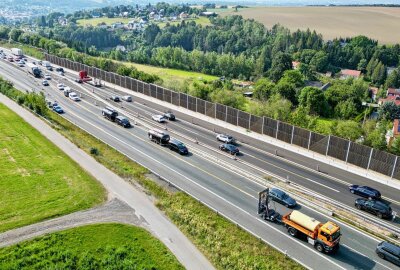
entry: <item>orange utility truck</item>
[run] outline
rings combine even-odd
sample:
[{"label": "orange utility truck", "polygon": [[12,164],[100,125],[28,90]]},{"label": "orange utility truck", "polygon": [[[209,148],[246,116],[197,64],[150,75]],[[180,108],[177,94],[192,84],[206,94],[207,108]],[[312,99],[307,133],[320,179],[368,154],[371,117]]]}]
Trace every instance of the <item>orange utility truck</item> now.
[{"label": "orange utility truck", "polygon": [[308,243],[312,245],[320,252],[324,252],[329,253],[337,251],[339,247],[339,243],[341,234],[340,231],[340,227],[336,224],[330,221],[329,221],[324,224],[296,210],[295,210],[287,214],[282,217],[282,221],[287,228],[288,232],[291,236],[297,236],[306,235]]}]

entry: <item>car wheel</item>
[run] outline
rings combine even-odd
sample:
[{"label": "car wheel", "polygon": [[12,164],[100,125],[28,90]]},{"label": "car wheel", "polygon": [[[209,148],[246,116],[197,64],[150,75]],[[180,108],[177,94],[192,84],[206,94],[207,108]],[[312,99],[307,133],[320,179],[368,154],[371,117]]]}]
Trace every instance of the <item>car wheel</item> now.
[{"label": "car wheel", "polygon": [[383,217],[382,213],[378,212],[380,213],[377,213],[377,217],[381,219],[383,218]]},{"label": "car wheel", "polygon": [[284,205],[286,206],[284,207],[289,208],[289,205],[287,204]]},{"label": "car wheel", "polygon": [[291,227],[288,228],[288,232],[291,236],[295,237],[297,234],[297,230],[295,228]]},{"label": "car wheel", "polygon": [[385,259],[385,255],[383,253],[379,252],[378,255],[378,257],[382,258],[380,259]]},{"label": "car wheel", "polygon": [[362,209],[361,205],[356,205],[356,208],[360,210]]},{"label": "car wheel", "polygon": [[315,247],[317,251],[322,252],[324,251],[324,249],[322,245],[323,244],[317,243]]},{"label": "car wheel", "polygon": [[353,195],[355,193],[354,190],[350,190],[350,191]]}]

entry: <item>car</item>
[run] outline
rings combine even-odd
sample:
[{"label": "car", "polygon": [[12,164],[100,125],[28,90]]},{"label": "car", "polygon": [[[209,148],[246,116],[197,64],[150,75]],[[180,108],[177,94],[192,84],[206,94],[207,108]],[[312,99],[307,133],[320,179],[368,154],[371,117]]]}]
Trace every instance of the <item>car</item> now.
[{"label": "car", "polygon": [[126,117],[121,116],[117,116],[115,119],[115,122],[119,125],[124,126],[122,127],[127,128],[131,127],[131,125],[129,121]]},{"label": "car", "polygon": [[40,59],[38,62],[39,65],[42,65],[42,61]]},{"label": "car", "polygon": [[371,213],[375,215],[379,218],[391,218],[392,216],[392,211],[391,207],[384,203],[380,201],[372,199],[360,198],[359,198],[355,200],[355,206],[357,209],[366,211]]},{"label": "car", "polygon": [[169,112],[168,112],[164,114],[164,117],[168,119],[168,120],[175,121],[176,119],[175,115],[173,113]]},{"label": "car", "polygon": [[14,62],[14,60],[12,56],[8,56],[7,60],[8,58],[8,61],[13,62]]},{"label": "car", "polygon": [[57,73],[61,76],[64,76],[64,72],[60,71]]},{"label": "car", "polygon": [[162,123],[166,122],[167,119],[162,115],[153,115],[152,118],[154,121],[158,121],[156,122]]},{"label": "car", "polygon": [[132,97],[128,95],[124,95],[126,96],[122,96],[122,100],[126,101],[127,102],[132,102]]},{"label": "car", "polygon": [[231,136],[226,134],[217,134],[216,139],[217,137],[217,140],[222,142],[230,144],[234,144],[235,143],[235,139]]},{"label": "car", "polygon": [[78,95],[74,92],[70,92],[72,93],[69,93],[69,98],[73,100],[74,101],[80,101],[80,99]]},{"label": "car", "polygon": [[26,64],[25,63],[25,61],[21,59],[21,61],[20,59],[18,63]]},{"label": "car", "polygon": [[45,74],[44,77],[46,80],[51,80],[51,76],[49,74]]},{"label": "car", "polygon": [[16,64],[20,67],[24,67],[24,65],[25,64],[21,63]]},{"label": "car", "polygon": [[56,72],[63,72],[64,74],[64,69],[60,67],[58,67],[57,69],[56,67]]},{"label": "car", "polygon": [[111,96],[110,99],[115,102],[120,102],[120,98],[117,96]]},{"label": "car", "polygon": [[36,61],[32,61],[32,64],[36,65],[37,64]]},{"label": "car", "polygon": [[187,155],[189,153],[187,147],[180,141],[176,139],[170,139],[169,144],[169,149],[173,151],[175,151],[182,155]]},{"label": "car", "polygon": [[349,187],[350,192],[357,195],[371,199],[380,199],[381,197],[381,193],[377,190],[367,186],[351,185]]},{"label": "car", "polygon": [[226,143],[225,144],[221,144],[219,147],[219,149],[223,151],[228,152],[233,155],[237,155],[239,152],[239,150],[235,145]]},{"label": "car", "polygon": [[58,82],[57,87],[59,90],[64,90],[65,86],[64,84],[60,83],[59,84]]},{"label": "car", "polygon": [[283,191],[279,189],[275,188],[271,188],[269,191],[269,195],[271,198],[273,200],[281,204],[287,206],[285,207],[291,208],[295,207],[297,205],[296,201]]},{"label": "car", "polygon": [[47,80],[43,80],[42,83],[43,86],[49,86],[49,82]]},{"label": "car", "polygon": [[382,241],[384,242],[379,243],[376,249],[376,252],[378,256],[382,259],[388,260],[389,261],[398,266],[400,266],[400,246],[394,244],[386,241]]},{"label": "car", "polygon": [[64,113],[63,109],[59,106],[57,105],[55,106],[53,106],[53,111],[54,111],[60,114]]}]

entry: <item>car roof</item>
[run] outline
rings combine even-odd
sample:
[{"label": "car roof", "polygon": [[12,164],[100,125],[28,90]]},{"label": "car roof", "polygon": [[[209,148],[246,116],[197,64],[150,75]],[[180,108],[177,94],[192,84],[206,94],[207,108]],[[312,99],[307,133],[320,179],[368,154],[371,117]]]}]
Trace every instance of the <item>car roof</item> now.
[{"label": "car roof", "polygon": [[128,120],[126,117],[122,116],[118,116],[115,118],[122,120]]},{"label": "car roof", "polygon": [[384,241],[380,243],[380,246],[382,246],[388,249],[389,249],[399,255],[400,255],[400,247],[396,245],[386,241]]},{"label": "car roof", "polygon": [[363,188],[371,191],[377,191],[377,190],[368,186],[359,186],[359,188]]},{"label": "car roof", "polygon": [[286,193],[285,192],[281,190],[276,188],[273,188],[270,190],[274,192],[282,195]]}]

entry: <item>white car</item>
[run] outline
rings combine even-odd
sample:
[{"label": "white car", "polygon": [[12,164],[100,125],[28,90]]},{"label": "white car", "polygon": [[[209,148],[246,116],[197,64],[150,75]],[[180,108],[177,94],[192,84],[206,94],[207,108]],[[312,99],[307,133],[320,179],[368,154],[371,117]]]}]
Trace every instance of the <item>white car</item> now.
[{"label": "white car", "polygon": [[236,141],[235,140],[232,136],[225,134],[217,134],[217,137],[216,135],[217,140],[225,143],[232,144]]},{"label": "white car", "polygon": [[44,77],[46,80],[51,80],[51,76],[49,74],[45,74]]},{"label": "white car", "polygon": [[152,119],[160,123],[162,123],[166,122],[167,119],[162,115],[154,115],[153,114]]},{"label": "white car", "polygon": [[70,92],[72,93],[69,93],[69,98],[73,100],[74,101],[80,101],[80,99],[78,95],[74,92]]},{"label": "white car", "polygon": [[128,95],[124,96],[122,96],[122,100],[126,101],[127,102],[132,102],[132,97]]},{"label": "white car", "polygon": [[42,83],[43,86],[49,86],[49,84],[47,80],[43,80]]},{"label": "white car", "polygon": [[58,82],[57,87],[59,90],[64,90],[65,86],[64,84],[60,83],[59,84]]}]

